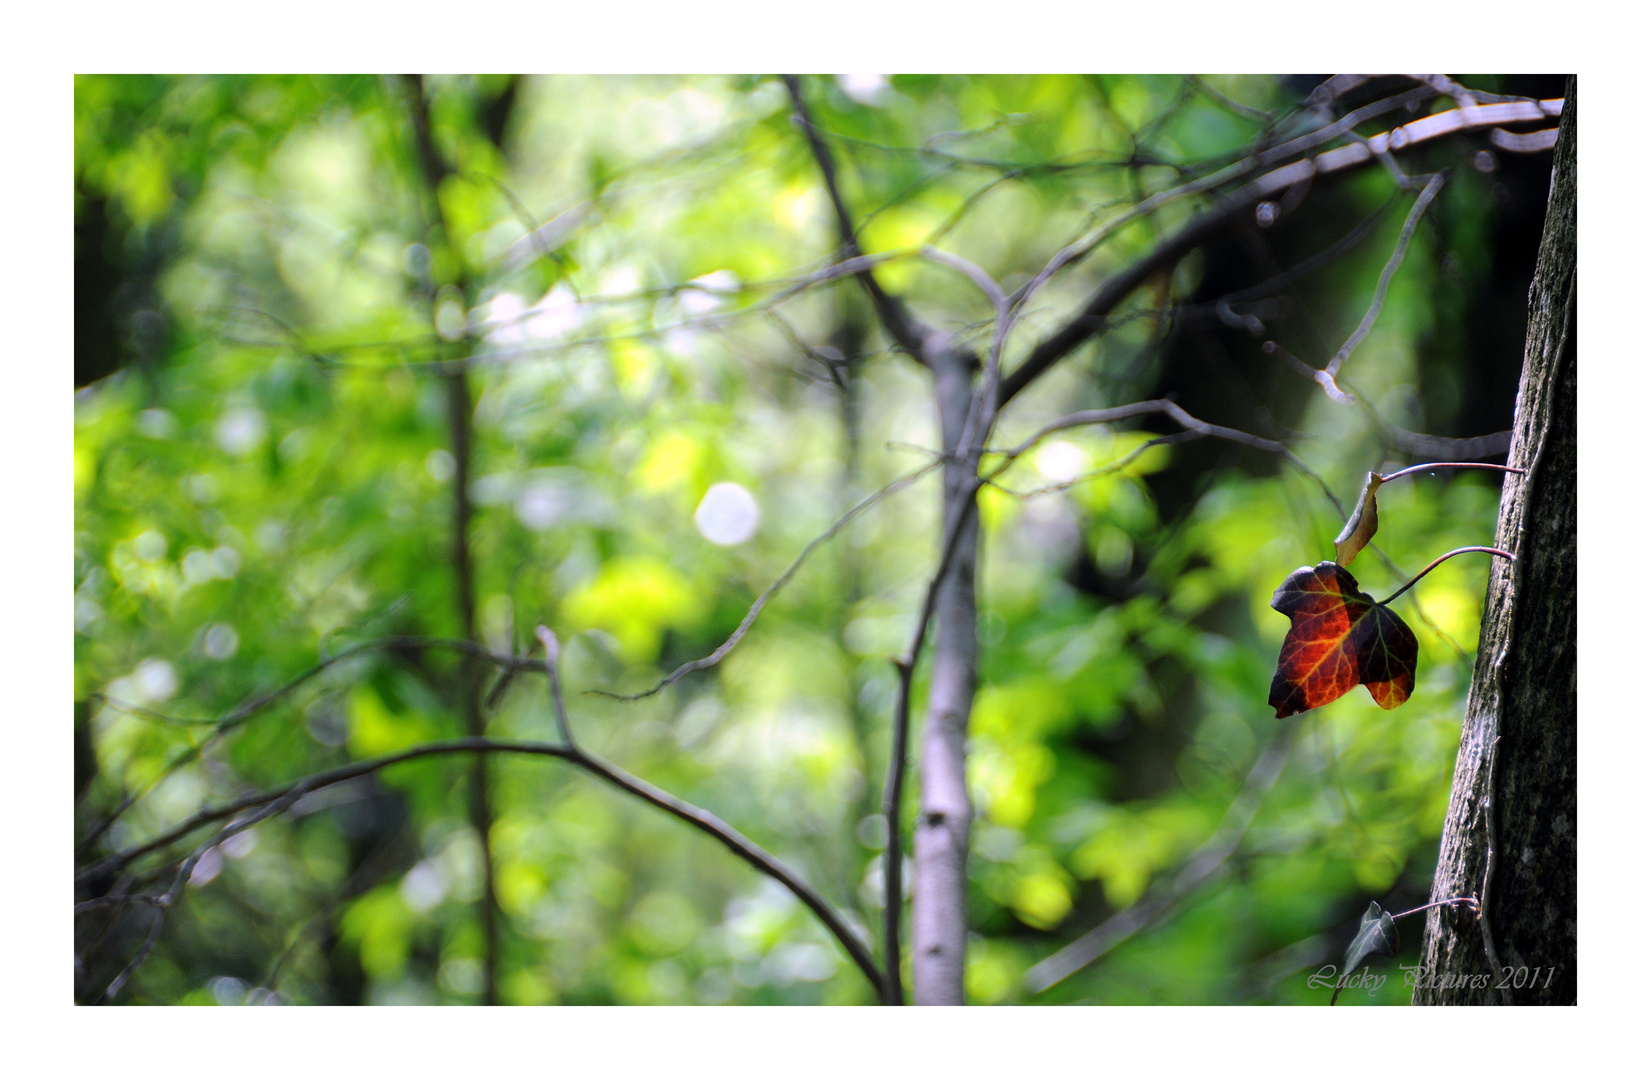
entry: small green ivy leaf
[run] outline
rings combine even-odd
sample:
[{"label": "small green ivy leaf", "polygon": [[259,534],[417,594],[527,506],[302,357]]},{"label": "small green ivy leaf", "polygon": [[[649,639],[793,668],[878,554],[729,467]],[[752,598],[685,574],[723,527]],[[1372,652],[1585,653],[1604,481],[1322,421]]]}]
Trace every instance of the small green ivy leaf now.
[{"label": "small green ivy leaf", "polygon": [[[1343,979],[1368,956],[1374,953],[1384,956],[1396,955],[1399,945],[1399,938],[1393,918],[1373,900],[1361,918],[1360,926],[1345,954],[1340,972]],[[1339,984],[1332,996],[1332,1006],[1340,992]]]}]

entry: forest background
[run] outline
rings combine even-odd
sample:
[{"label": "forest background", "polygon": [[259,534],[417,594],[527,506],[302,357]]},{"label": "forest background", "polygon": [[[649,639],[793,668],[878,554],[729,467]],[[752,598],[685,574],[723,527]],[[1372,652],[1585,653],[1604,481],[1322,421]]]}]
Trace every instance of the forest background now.
[{"label": "forest background", "polygon": [[[529,657],[541,622],[558,633],[569,718],[588,748],[719,816],[793,867],[874,941],[882,903],[880,798],[896,669],[941,533],[933,473],[889,494],[810,555],[724,662],[633,703],[587,692],[636,693],[724,642],[753,603],[842,512],[933,461],[939,438],[923,372],[889,345],[854,279],[802,281],[836,260],[834,211],[787,89],[777,78],[89,79],[76,80],[76,551],[77,863],[139,844],[209,803],[468,730],[466,653],[432,643],[472,636],[497,655]],[[1393,911],[1426,901],[1484,593],[1485,564],[1454,559],[1405,597],[1423,649],[1416,695],[1388,713],[1359,691],[1289,727],[1264,704],[1285,620],[1266,605],[1278,580],[1328,552],[1364,473],[1437,457],[1404,433],[1475,439],[1508,428],[1550,160],[1496,146],[1480,133],[1416,152],[1403,167],[1451,173],[1413,222],[1419,192],[1379,165],[1330,180],[1212,244],[1134,297],[1108,330],[1007,411],[993,446],[1012,446],[1061,413],[1170,396],[1197,418],[1290,445],[1307,470],[1269,450],[1213,439],[1141,448],[1177,429],[1143,419],[1049,438],[982,492],[981,679],[971,724],[970,1001],[1323,1001],[1305,976],[1339,955],[1371,898]],[[161,928],[119,1001],[868,1002],[877,992],[801,902],[684,825],[552,760],[491,759],[485,846],[476,828],[472,761],[433,756],[309,797],[202,857],[164,924],[139,906],[86,922],[76,994],[93,1000]],[[1015,288],[1082,230],[1234,159],[1270,125],[1303,122],[1317,78],[805,78],[804,97],[839,161],[843,193],[883,282],[929,320],[989,342],[992,308],[968,276],[915,251],[932,243]],[[1381,594],[1446,548],[1489,542],[1497,478],[1441,474],[1384,491],[1381,562],[1359,572]],[[1026,973],[1090,928],[1153,897],[1223,824],[1269,745],[1289,755],[1221,870],[1070,979],[1036,990]],[[1020,332],[1032,342],[1194,210],[1165,198],[1039,295]],[[472,628],[455,600],[450,363],[470,363]],[[542,674],[485,683],[486,734],[535,741],[558,733]],[[1409,238],[1372,331],[1344,368],[1362,407],[1333,399],[1264,344],[1322,366],[1364,317],[1403,236]],[[451,246],[431,241],[431,178],[418,139],[420,106],[449,172],[433,185]],[[1552,98],[1560,88],[1536,78],[1462,78],[1474,91]],[[1396,964],[1415,962],[1412,934],[1382,990],[1356,1001],[1408,1001]],[[157,882],[177,861],[134,865]]]}]

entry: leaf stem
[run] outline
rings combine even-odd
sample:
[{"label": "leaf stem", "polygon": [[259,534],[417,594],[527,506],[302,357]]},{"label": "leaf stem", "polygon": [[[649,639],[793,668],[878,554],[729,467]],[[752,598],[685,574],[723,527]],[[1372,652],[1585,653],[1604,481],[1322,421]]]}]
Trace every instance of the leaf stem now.
[{"label": "leaf stem", "polygon": [[1463,468],[1493,470],[1524,475],[1525,470],[1521,468],[1487,463],[1467,462],[1433,462],[1409,466],[1394,473],[1380,476],[1380,480],[1384,483],[1410,474],[1441,468]]},{"label": "leaf stem", "polygon": [[1462,905],[1468,905],[1476,914],[1479,910],[1479,904],[1476,897],[1455,897],[1419,906],[1401,913],[1393,914],[1389,917],[1396,920],[1426,911],[1436,907]]},{"label": "leaf stem", "polygon": [[1383,606],[1388,605],[1411,588],[1423,577],[1445,561],[1457,555],[1474,552],[1482,552],[1499,556],[1511,562],[1516,560],[1514,555],[1506,551],[1492,547],[1478,546],[1469,546],[1452,550],[1440,556],[1414,576],[1395,592],[1380,602]]}]

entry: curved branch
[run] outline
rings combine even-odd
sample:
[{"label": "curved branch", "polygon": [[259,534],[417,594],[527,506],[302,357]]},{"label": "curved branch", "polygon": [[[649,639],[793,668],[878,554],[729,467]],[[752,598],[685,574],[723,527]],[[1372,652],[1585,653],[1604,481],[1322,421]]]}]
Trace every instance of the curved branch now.
[{"label": "curved branch", "polygon": [[[803,96],[799,79],[794,75],[781,75],[782,79],[791,97],[795,111],[795,122],[802,128],[819,169],[833,208],[842,250],[853,258],[862,255],[853,221],[840,192],[833,158],[811,116]],[[865,288],[880,321],[895,343],[921,363],[926,363],[922,344],[932,330],[908,312],[900,301],[885,292],[868,266],[855,274]]]},{"label": "curved branch", "polygon": [[1140,415],[1159,414],[1166,416],[1187,431],[1201,437],[1213,437],[1279,455],[1314,480],[1343,517],[1346,513],[1337,497],[1324,480],[1283,442],[1267,439],[1238,430],[1208,423],[1191,415],[1174,402],[1166,399],[1154,399],[1108,409],[1086,410],[1067,415],[1050,422],[1021,444],[1006,453],[1006,459],[985,478],[988,483],[1007,469],[1011,463],[1049,435],[1068,428],[1100,423],[1110,423]]},{"label": "curved branch", "polygon": [[1391,256],[1382,269],[1368,309],[1357,328],[1327,364],[1324,370],[1314,377],[1324,385],[1328,393],[1334,386],[1334,379],[1341,366],[1370,332],[1384,307],[1386,294],[1392,279],[1404,261],[1411,239],[1423,213],[1442,188],[1446,178],[1444,172],[1434,174],[1417,197],[1402,227]]},{"label": "curved branch", "polygon": [[[557,758],[586,771],[614,787],[659,808],[710,835],[752,867],[782,884],[808,907],[838,941],[874,987],[881,988],[881,977],[869,950],[837,912],[814,888],[768,852],[714,815],[576,747],[545,743],[472,737],[429,743],[393,754],[332,769],[202,812],[155,840],[103,861],[121,867],[146,853],[168,845],[206,825],[252,811],[258,812],[235,822],[187,860],[180,872],[191,869],[204,851],[251,824],[286,809],[305,794],[381,771],[391,766],[423,758],[455,754],[513,753]],[[163,908],[177,892],[176,884],[160,901]]]},{"label": "curved branch", "polygon": [[1469,461],[1434,461],[1411,466],[1380,476],[1381,482],[1385,483],[1412,474],[1444,468],[1462,468],[1500,472],[1523,475],[1527,472],[1524,468]]},{"label": "curved branch", "polygon": [[1383,606],[1389,604],[1411,588],[1430,572],[1448,559],[1465,553],[1482,552],[1495,555],[1512,562],[1517,560],[1513,554],[1498,548],[1483,546],[1469,546],[1452,550],[1440,556],[1411,578],[1395,592],[1380,602]]},{"label": "curved branch", "polygon": [[1148,451],[1159,446],[1173,445],[1205,437],[1197,431],[1183,431],[1174,434],[1153,438],[1137,446],[1125,454],[1098,468],[1064,480],[1026,491],[1015,490],[988,478],[983,483],[1011,497],[1026,499],[1068,490],[1082,484],[1120,471],[1137,460]]},{"label": "curved branch", "polygon": [[213,732],[199,744],[184,751],[165,765],[149,783],[124,798],[119,806],[93,828],[76,846],[76,853],[84,851],[99,838],[129,809],[175,772],[196,759],[217,740],[293,693],[303,685],[336,664],[366,651],[383,648],[441,648],[475,655],[511,672],[535,672],[544,670],[537,662],[493,653],[484,646],[469,640],[411,636],[393,636],[353,645],[331,656],[325,656],[310,668],[276,688],[256,694],[217,719],[181,719],[147,710],[132,710],[109,699],[111,704],[134,715],[160,722],[214,727]]},{"label": "curved branch", "polygon": [[[1037,346],[1003,384],[999,404],[1009,400],[1089,338],[1103,323],[1108,314],[1155,274],[1173,267],[1179,260],[1256,203],[1306,180],[1351,169],[1378,160],[1378,155],[1412,147],[1448,134],[1552,118],[1562,111],[1564,99],[1551,99],[1539,102],[1524,101],[1472,106],[1435,114],[1363,140],[1277,168],[1224,197],[1173,234],[1161,240],[1151,252],[1103,282],[1077,316]],[[1368,108],[1351,113],[1336,124],[1279,146],[1264,156],[1270,161],[1287,152],[1294,153],[1352,129],[1350,122],[1365,118]]]},{"label": "curved branch", "polygon": [[1238,795],[1234,798],[1216,833],[1190,856],[1166,887],[1116,914],[1026,971],[1023,983],[1031,993],[1041,993],[1100,959],[1110,950],[1154,923],[1180,900],[1219,874],[1239,847],[1267,794],[1275,785],[1287,761],[1298,724],[1292,721],[1283,725],[1265,751],[1258,757]]},{"label": "curved branch", "polygon": [[653,696],[692,672],[704,670],[716,665],[734,649],[748,632],[772,596],[787,584],[814,550],[833,537],[862,513],[883,498],[909,485],[941,464],[943,459],[936,459],[900,477],[864,498],[833,523],[827,530],[810,541],[798,554],[784,572],[757,597],[736,629],[715,651],[705,657],[684,663],[651,687],[639,693],[624,695],[598,689],[586,690],[587,693],[624,701],[633,701]]},{"label": "curved branch", "polygon": [[1084,258],[1126,225],[1178,199],[1215,190],[1225,184],[1242,179],[1267,166],[1352,132],[1358,123],[1409,104],[1419,104],[1427,95],[1416,91],[1375,102],[1349,113],[1340,119],[1278,145],[1267,147],[1239,159],[1213,172],[1147,197],[1067,246],[1055,255],[1038,274],[1011,297],[1014,304],[1021,305],[1059,270]]},{"label": "curved branch", "polygon": [[1512,429],[1481,436],[1464,438],[1446,437],[1414,432],[1387,424],[1384,429],[1385,441],[1394,449],[1410,456],[1432,458],[1456,458],[1460,459],[1506,455],[1511,444]]}]

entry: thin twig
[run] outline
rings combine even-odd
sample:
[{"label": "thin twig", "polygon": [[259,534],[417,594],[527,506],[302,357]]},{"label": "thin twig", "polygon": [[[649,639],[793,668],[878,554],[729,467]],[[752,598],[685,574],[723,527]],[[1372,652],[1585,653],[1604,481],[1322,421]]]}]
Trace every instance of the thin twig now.
[{"label": "thin twig", "polygon": [[954,270],[969,278],[987,297],[1001,318],[1007,303],[1005,295],[997,282],[978,265],[965,258],[932,246],[925,246],[921,253],[923,257]]},{"label": "thin twig", "polygon": [[155,911],[155,920],[145,941],[136,954],[108,985],[100,999],[103,1003],[112,1001],[149,956],[158,940],[167,912],[178,899],[204,856],[229,839],[247,830],[263,820],[288,808],[310,789],[302,782],[251,815],[232,822],[219,831],[212,839],[198,848],[181,863],[168,889],[151,901]]},{"label": "thin twig", "polygon": [[1157,437],[1139,445],[1124,455],[1098,468],[1066,480],[1025,491],[1014,490],[992,479],[985,480],[984,484],[1015,498],[1027,499],[1068,490],[1079,485],[1122,470],[1153,448],[1196,440],[1205,436],[1195,431],[1183,431],[1170,435]]},{"label": "thin twig", "polygon": [[[876,989],[881,987],[881,976],[868,948],[830,904],[792,870],[715,815],[678,798],[579,748],[539,742],[474,738],[463,738],[425,744],[383,757],[344,765],[198,814],[180,834],[254,809],[259,812],[232,823],[185,861],[167,894],[158,899],[164,906],[174,902],[182,883],[204,853],[260,820],[284,811],[305,794],[375,773],[389,767],[417,759],[454,754],[514,753],[559,758],[711,835],[740,858],[791,891],[821,920]],[[135,964],[122,976],[129,979]]]},{"label": "thin twig", "polygon": [[1443,468],[1461,468],[1487,470],[1524,475],[1526,470],[1522,468],[1489,463],[1446,461],[1436,461],[1410,466],[1392,473],[1379,476],[1380,481],[1384,483],[1412,474]]},{"label": "thin twig", "polygon": [[1452,550],[1440,556],[1411,578],[1395,592],[1380,602],[1384,606],[1389,604],[1408,590],[1435,568],[1447,560],[1458,555],[1475,552],[1483,552],[1501,557],[1511,562],[1516,560],[1513,554],[1498,548],[1481,546],[1469,546]]},{"label": "thin twig", "polygon": [[1470,458],[1506,455],[1511,445],[1511,429],[1482,436],[1463,438],[1444,437],[1414,432],[1391,425],[1385,425],[1385,442],[1395,450],[1416,457],[1465,459]]},{"label": "thin twig", "polygon": [[[1168,237],[1164,238],[1147,254],[1103,282],[1076,316],[1037,346],[1005,380],[1000,401],[1008,401],[1089,338],[1109,313],[1155,274],[1171,266],[1224,225],[1265,198],[1284,191],[1305,180],[1356,168],[1375,160],[1374,148],[1396,152],[1448,134],[1555,117],[1562,111],[1563,98],[1537,102],[1519,101],[1461,108],[1423,118],[1361,142],[1339,147],[1273,170],[1223,198]],[[1350,113],[1336,124],[1304,136],[1313,146],[1346,131],[1371,114],[1368,107]],[[1276,161],[1278,153],[1301,153],[1311,146],[1297,138],[1260,156]]]},{"label": "thin twig", "polygon": [[1316,378],[1329,391],[1341,366],[1371,331],[1384,306],[1387,291],[1393,277],[1405,259],[1411,239],[1422,215],[1443,186],[1447,176],[1441,172],[1433,175],[1416,199],[1402,227],[1391,256],[1381,271],[1369,307],[1359,325]]},{"label": "thin twig", "polygon": [[[797,75],[783,75],[782,79],[792,100],[798,125],[803,130],[820,172],[833,208],[842,250],[852,257],[862,255],[852,217],[845,204],[839,187],[834,159],[812,120]],[[916,359],[923,363],[923,343],[930,330],[907,311],[899,301],[885,292],[869,268],[855,274],[862,283],[885,330],[898,345]]]},{"label": "thin twig", "polygon": [[[677,321],[671,324],[560,340],[513,348],[492,348],[456,357],[425,360],[404,360],[396,364],[333,361],[332,367],[342,372],[429,371],[440,375],[461,364],[479,368],[511,364],[528,359],[542,359],[578,349],[627,341],[661,339],[679,331],[717,328],[735,320],[765,312],[817,286],[861,273],[882,264],[917,257],[916,248],[893,250],[849,258],[808,273],[767,282],[746,282],[745,292],[769,286],[779,289],[774,294],[735,310],[714,312]],[[686,287],[685,283],[641,292],[625,297],[597,297],[584,301],[584,306],[679,292]],[[371,346],[403,352],[418,346],[447,348],[447,342],[420,340]],[[529,312],[515,318],[485,325],[497,328],[517,324],[535,316]],[[248,345],[271,348],[284,348],[268,342],[241,342]]]},{"label": "thin twig", "polygon": [[997,282],[978,265],[960,256],[927,246],[923,252],[925,257],[962,273],[978,286],[994,307],[994,334],[988,353],[981,385],[973,396],[954,454],[960,457],[970,454],[976,461],[981,451],[974,438],[977,426],[982,434],[979,442],[983,446],[995,419],[997,386],[999,381],[1002,350],[1015,320],[1016,307],[1012,305]]},{"label": "thin twig", "polygon": [[[1245,303],[1266,296],[1335,261],[1369,237],[1398,201],[1398,192],[1331,245],[1267,280],[1223,296],[1215,303],[1236,304]],[[1190,307],[1181,307],[1180,312],[1188,312],[1197,309]]]},{"label": "thin twig", "polygon": [[549,679],[552,707],[559,733],[565,745],[571,748],[577,748],[568,720],[558,668],[559,664],[559,643],[555,634],[547,627],[541,625],[536,628],[536,634],[546,650],[545,667]]},{"label": "thin twig", "polygon": [[1459,905],[1466,906],[1476,913],[1479,909],[1478,899],[1474,897],[1455,897],[1425,904],[1403,912],[1389,915],[1392,920],[1397,920],[1435,908],[1448,905],[1455,906]]},{"label": "thin twig", "polygon": [[1207,882],[1222,869],[1238,848],[1265,799],[1281,775],[1300,724],[1293,722],[1284,724],[1254,764],[1242,788],[1231,803],[1217,831],[1185,861],[1168,886],[1116,914],[1028,970],[1023,981],[1030,993],[1041,993],[1100,959],[1116,946],[1153,924],[1180,900]]},{"label": "thin twig", "polygon": [[97,897],[76,904],[73,909],[73,914],[77,916],[96,910],[112,906],[124,907],[136,903],[157,906],[160,898],[143,894],[120,894]]},{"label": "thin twig", "polygon": [[[210,738],[173,759],[146,787],[131,795],[77,847],[77,851],[85,848],[106,830],[121,814],[179,768],[198,757],[217,739],[335,664],[367,650],[405,648],[440,648],[475,655],[511,672],[543,672],[542,664],[523,658],[502,656],[475,642],[453,639],[412,636],[393,636],[355,645],[322,660],[304,673],[274,690],[256,696],[226,715]],[[130,859],[121,860],[118,853],[77,872],[75,882],[80,883],[125,865]],[[154,847],[145,847],[138,855],[145,854]],[[168,834],[168,844],[179,837]]]},{"label": "thin twig", "polygon": [[1345,517],[1340,501],[1325,481],[1284,443],[1203,421],[1189,414],[1177,404],[1166,399],[1155,399],[1107,409],[1086,410],[1067,415],[1050,422],[1018,446],[1007,452],[1006,459],[987,475],[988,481],[996,478],[1015,460],[1051,434],[1068,428],[1099,423],[1110,423],[1140,415],[1157,414],[1166,416],[1187,430],[1201,436],[1218,438],[1280,455],[1316,482],[1341,515]]},{"label": "thin twig", "polygon": [[620,694],[593,688],[584,692],[623,701],[633,701],[653,696],[690,673],[707,669],[719,663],[740,643],[773,595],[787,584],[814,550],[833,537],[875,503],[914,482],[943,462],[938,458],[900,477],[864,498],[802,549],[782,574],[757,597],[736,629],[717,649],[707,656],[683,664],[650,688],[635,694]]},{"label": "thin twig", "polygon": [[1197,76],[1189,76],[1193,86],[1219,105],[1244,118],[1262,122],[1269,122],[1274,118],[1272,113],[1237,101],[1219,91],[1204,78]]},{"label": "thin twig", "polygon": [[[89,848],[132,806],[179,769],[200,757],[210,746],[234,729],[280,701],[332,666],[355,655],[372,649],[417,646],[452,648],[460,651],[481,650],[495,663],[509,663],[472,642],[433,638],[392,637],[359,644],[331,656],[325,656],[310,668],[278,687],[256,694],[220,717],[213,719],[182,719],[148,710],[134,711],[106,697],[110,704],[139,717],[176,725],[207,726],[215,728],[208,738],[182,752],[162,768],[158,774],[139,790],[128,794],[113,811],[89,831],[76,847],[77,854]],[[527,670],[538,670],[538,664],[527,662]]]},{"label": "thin twig", "polygon": [[[1266,147],[1208,175],[1150,196],[1064,248],[1028,283],[1011,296],[1012,303],[1021,304],[1063,267],[1081,260],[1125,226],[1175,200],[1211,191],[1227,183],[1242,179],[1271,164],[1348,134],[1360,122],[1401,107],[1412,100],[1419,100],[1421,95],[1413,91],[1408,95],[1390,98],[1359,109],[1338,120],[1277,146]],[[1282,185],[1276,190],[1283,190],[1303,179],[1295,177],[1290,185]],[[1255,201],[1275,191],[1269,190],[1256,196]]]},{"label": "thin twig", "polygon": [[315,928],[330,920],[340,905],[359,896],[381,880],[394,866],[392,855],[396,848],[385,838],[381,838],[368,856],[344,881],[317,913],[307,919],[290,934],[287,944],[269,967],[260,984],[272,990],[278,989],[281,975],[303,941]]}]

